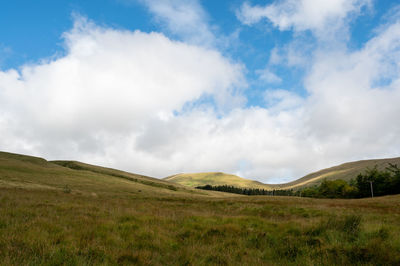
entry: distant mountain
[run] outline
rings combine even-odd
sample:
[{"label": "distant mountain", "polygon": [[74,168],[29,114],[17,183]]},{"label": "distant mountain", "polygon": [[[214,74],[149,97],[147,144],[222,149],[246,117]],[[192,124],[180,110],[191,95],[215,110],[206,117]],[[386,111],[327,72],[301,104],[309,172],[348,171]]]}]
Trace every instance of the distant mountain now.
[{"label": "distant mountain", "polygon": [[296,189],[319,184],[322,180],[331,180],[342,179],[348,181],[351,179],[356,178],[358,174],[365,172],[368,168],[372,168],[376,165],[378,169],[383,170],[390,165],[389,163],[400,165],[400,157],[397,158],[383,159],[365,160],[346,163],[314,172],[292,182],[280,184],[266,184],[256,181],[247,179],[234,175],[218,172],[201,173],[179,174],[164,178],[164,180],[190,187],[194,187],[206,185],[211,185],[215,186],[222,185],[228,185],[238,187],[269,189]]},{"label": "distant mountain", "polygon": [[260,182],[243,178],[235,175],[218,172],[210,172],[206,173],[194,173],[180,174],[174,175],[164,178],[164,180],[171,182],[177,183],[182,185],[190,187],[194,187],[208,185],[218,186],[219,185],[229,185],[237,187],[250,188],[272,189],[270,185],[264,184]]}]

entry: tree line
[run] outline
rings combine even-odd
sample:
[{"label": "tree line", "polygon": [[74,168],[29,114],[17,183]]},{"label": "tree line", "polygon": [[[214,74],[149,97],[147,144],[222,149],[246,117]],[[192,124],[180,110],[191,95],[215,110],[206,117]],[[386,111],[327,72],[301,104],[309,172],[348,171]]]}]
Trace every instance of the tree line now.
[{"label": "tree line", "polygon": [[249,195],[267,195],[274,196],[272,195],[289,196],[294,196],[295,192],[292,190],[268,190],[256,188],[245,188],[237,187],[226,185],[221,185],[215,186],[209,185],[206,185],[202,186],[197,186],[196,189],[211,190],[225,192],[238,194]]},{"label": "tree line", "polygon": [[301,190],[303,196],[307,197],[328,198],[362,198],[367,197],[400,194],[400,170],[398,166],[394,164],[390,164],[385,170],[378,170],[377,166],[371,169],[367,169],[364,174],[360,173],[356,178],[347,182],[343,180],[333,180],[331,181],[325,180],[318,186],[306,188]]},{"label": "tree line", "polygon": [[394,164],[390,164],[385,170],[378,170],[377,166],[371,169],[367,169],[364,174],[360,173],[356,178],[349,181],[349,182],[340,179],[336,180],[324,180],[318,185],[302,189],[294,190],[269,190],[254,188],[242,188],[226,185],[214,186],[208,185],[195,187],[199,189],[212,190],[233,193],[247,195],[268,195],[312,197],[317,198],[361,198],[375,196],[380,196],[396,194],[400,194],[400,168]]}]

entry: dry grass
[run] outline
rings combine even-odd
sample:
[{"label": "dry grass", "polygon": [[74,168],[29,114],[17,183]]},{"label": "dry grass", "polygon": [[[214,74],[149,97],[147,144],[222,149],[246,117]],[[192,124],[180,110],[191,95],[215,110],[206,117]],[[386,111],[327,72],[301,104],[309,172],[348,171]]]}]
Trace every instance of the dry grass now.
[{"label": "dry grass", "polygon": [[197,194],[188,189],[161,187],[134,181],[128,179],[86,170],[75,170],[41,161],[0,157],[0,264],[8,265],[218,265],[400,265],[400,196],[391,196],[371,199],[345,200],[312,199],[289,197],[263,197],[231,196],[217,192],[210,194]]}]

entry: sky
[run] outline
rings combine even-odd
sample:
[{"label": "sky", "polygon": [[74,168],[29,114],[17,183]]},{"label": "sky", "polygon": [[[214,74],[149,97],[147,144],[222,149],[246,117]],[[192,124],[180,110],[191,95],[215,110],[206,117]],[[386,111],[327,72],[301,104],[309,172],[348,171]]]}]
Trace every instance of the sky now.
[{"label": "sky", "polygon": [[257,0],[242,1],[180,0],[104,0],[92,1],[62,0],[13,0],[0,3],[0,150],[39,156],[48,159],[71,159],[161,178],[177,173],[221,171],[268,183],[282,183],[294,180],[310,172],[349,161],[400,156],[400,4],[394,0]]}]

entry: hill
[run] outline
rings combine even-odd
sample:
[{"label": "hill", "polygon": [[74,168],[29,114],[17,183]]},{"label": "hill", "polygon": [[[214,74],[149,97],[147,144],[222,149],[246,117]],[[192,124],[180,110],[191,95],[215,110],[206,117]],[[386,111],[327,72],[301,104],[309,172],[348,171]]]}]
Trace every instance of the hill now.
[{"label": "hill", "polygon": [[207,195],[211,196],[216,194],[205,193],[176,184],[150,177],[98,166],[83,163],[75,161],[48,161],[42,158],[35,157],[4,152],[0,152],[0,187],[7,188],[38,189],[65,191],[75,194],[86,194],[96,196],[105,194],[110,195],[133,195],[137,194],[146,195],[179,195],[184,194],[188,196],[193,195]]},{"label": "hill", "polygon": [[281,184],[271,186],[277,189],[294,189],[309,186],[317,185],[323,180],[331,180],[342,179],[348,181],[356,178],[358,174],[363,173],[369,168],[370,169],[376,166],[380,170],[385,170],[385,168],[389,166],[389,163],[394,164],[400,165],[400,157],[395,158],[381,159],[366,160],[362,160],[353,162],[346,163],[336,166],[320,170],[316,172],[307,175],[303,177],[292,182]]},{"label": "hill", "polygon": [[291,182],[280,184],[266,184],[256,181],[247,179],[234,175],[218,172],[200,173],[178,174],[164,178],[164,180],[190,187],[194,187],[208,185],[216,186],[223,185],[227,185],[245,188],[257,188],[269,190],[276,189],[296,189],[319,184],[322,180],[331,180],[342,179],[348,181],[351,179],[356,178],[358,174],[365,172],[368,168],[372,168],[376,165],[378,169],[383,170],[390,165],[389,163],[400,165],[400,157],[396,158],[368,160],[364,160],[346,163],[336,166],[320,170],[316,172],[307,175],[301,178]]},{"label": "hill", "polygon": [[171,176],[164,178],[164,180],[175,183],[190,187],[194,187],[208,185],[216,186],[223,185],[229,185],[237,187],[250,188],[271,189],[271,186],[264,184],[260,182],[243,178],[235,175],[218,172],[211,172],[207,173],[195,173],[179,174]]}]

